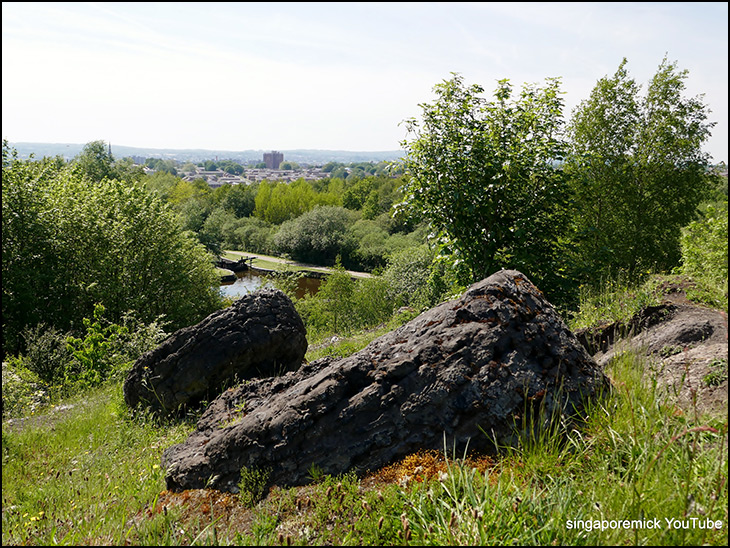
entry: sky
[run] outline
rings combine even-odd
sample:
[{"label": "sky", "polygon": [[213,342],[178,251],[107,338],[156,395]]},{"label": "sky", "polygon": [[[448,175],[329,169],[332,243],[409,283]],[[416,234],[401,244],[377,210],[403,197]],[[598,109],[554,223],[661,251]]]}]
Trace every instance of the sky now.
[{"label": "sky", "polygon": [[422,115],[421,104],[435,101],[434,86],[458,73],[466,85],[479,84],[490,100],[499,80],[508,78],[518,92],[524,83],[543,84],[546,78],[560,77],[567,121],[573,109],[589,96],[599,79],[612,76],[625,57],[629,74],[644,90],[664,58],[687,71],[685,97],[703,95],[715,126],[705,148],[716,162],[728,160],[728,2],[524,3],[393,2],[383,3],[196,3],[62,3],[2,2],[2,135],[11,142],[82,143],[98,140],[130,147],[227,150],[281,150],[306,149],[362,151],[397,151],[411,138],[403,121]]}]

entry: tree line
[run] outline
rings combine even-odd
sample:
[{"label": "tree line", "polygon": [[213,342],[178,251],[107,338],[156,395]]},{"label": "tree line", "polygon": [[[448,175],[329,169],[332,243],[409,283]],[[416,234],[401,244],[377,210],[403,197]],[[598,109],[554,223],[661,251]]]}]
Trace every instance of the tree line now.
[{"label": "tree line", "polygon": [[623,271],[630,279],[679,266],[682,228],[699,216],[698,207],[704,200],[727,200],[727,177],[722,183],[702,148],[714,125],[702,97],[684,97],[686,72],[664,58],[644,92],[629,74],[625,58],[614,74],[600,79],[587,99],[581,102],[566,123],[559,78],[547,78],[545,85],[526,84],[517,95],[508,80],[500,80],[491,102],[481,97],[481,85],[466,86],[460,74],[435,86],[436,101],[421,105],[423,118],[408,120],[409,140],[404,141],[407,181],[402,206],[428,218],[438,233],[440,254],[453,265],[462,265],[461,280],[472,282],[502,268],[517,268],[529,276],[556,304],[574,306],[580,284],[597,284]]}]

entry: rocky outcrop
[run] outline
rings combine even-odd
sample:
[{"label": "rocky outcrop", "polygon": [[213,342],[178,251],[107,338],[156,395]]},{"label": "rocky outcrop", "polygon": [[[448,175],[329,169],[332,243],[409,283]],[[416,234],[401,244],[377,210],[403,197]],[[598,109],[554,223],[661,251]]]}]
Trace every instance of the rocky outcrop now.
[{"label": "rocky outcrop", "polygon": [[306,352],[307,345],[305,328],[291,301],[283,292],[273,289],[264,289],[242,297],[229,307],[212,314],[196,325],[178,330],[155,349],[141,356],[134,365],[123,386],[125,401],[131,407],[144,406],[159,414],[168,414],[204,400],[211,401],[225,389],[251,377],[268,377],[299,368]]},{"label": "rocky outcrop", "polygon": [[613,360],[628,355],[639,357],[648,383],[656,386],[656,398],[658,402],[665,398],[670,403],[693,413],[706,413],[727,417],[728,371],[728,341],[727,316],[725,312],[695,304],[687,300],[683,290],[677,291],[669,285],[670,292],[660,304],[643,308],[627,321],[622,323],[616,322],[596,327],[577,330],[576,335],[602,369]]},{"label": "rocky outcrop", "polygon": [[267,470],[270,484],[289,486],[307,483],[313,468],[328,474],[374,470],[421,449],[494,451],[497,446],[514,443],[523,424],[536,429],[544,427],[546,417],[564,418],[581,410],[585,399],[595,397],[609,382],[542,294],[522,273],[504,270],[470,287],[460,299],[444,303],[380,338],[350,357],[321,359],[280,377],[253,380],[226,391],[209,406],[191,436],[183,443],[167,449],[162,458],[169,490],[210,487],[236,492],[242,468]]}]

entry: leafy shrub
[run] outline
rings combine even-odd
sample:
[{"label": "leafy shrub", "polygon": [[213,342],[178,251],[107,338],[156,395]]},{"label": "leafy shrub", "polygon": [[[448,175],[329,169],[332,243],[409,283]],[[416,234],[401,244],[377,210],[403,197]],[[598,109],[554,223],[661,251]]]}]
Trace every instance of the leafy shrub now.
[{"label": "leafy shrub", "polygon": [[121,337],[129,332],[126,327],[102,321],[105,308],[98,303],[95,308],[93,321],[85,317],[83,321],[86,331],[84,338],[77,338],[70,335],[67,339],[67,346],[72,355],[72,359],[66,371],[65,384],[74,386],[80,389],[84,389],[98,385],[111,376],[112,372],[128,365],[123,356],[119,351],[121,346]]},{"label": "leafy shrub", "polygon": [[2,418],[6,418],[31,414],[49,402],[49,395],[38,376],[27,368],[23,358],[13,357],[2,363]]},{"label": "leafy shrub", "polygon": [[242,504],[248,507],[252,507],[258,502],[263,499],[266,492],[267,483],[271,472],[270,469],[248,468],[244,466],[241,470],[241,478],[238,485],[240,492],[239,498]]},{"label": "leafy shrub", "polygon": [[22,359],[26,368],[36,374],[41,381],[50,385],[59,385],[63,383],[65,372],[71,359],[71,355],[67,347],[66,341],[68,334],[62,332],[51,326],[42,323],[32,327],[26,328],[23,333],[26,351]]},{"label": "leafy shrub", "polygon": [[280,229],[274,238],[274,244],[278,251],[300,261],[324,265],[333,264],[336,257],[349,255],[351,246],[347,234],[351,221],[350,213],[344,208],[337,206],[318,206],[294,219],[283,223]]},{"label": "leafy shrub", "polygon": [[65,373],[64,385],[67,390],[78,390],[96,386],[111,378],[119,377],[125,373],[136,359],[144,352],[154,347],[166,334],[158,321],[147,325],[138,323],[129,315],[125,316],[128,325],[111,323],[104,318],[105,307],[98,303],[94,310],[93,320],[88,318],[82,320],[87,332],[80,338],[70,336],[66,338],[67,347],[72,356]]},{"label": "leafy shrub", "polygon": [[388,320],[392,316],[394,303],[388,296],[386,281],[377,277],[355,280],[344,269],[338,259],[334,272],[327,277],[316,294],[297,301],[296,306],[305,323],[308,332],[318,334],[333,333],[348,334],[357,329],[372,327]]},{"label": "leafy shrub", "polygon": [[439,260],[426,244],[406,248],[391,255],[387,266],[382,275],[387,285],[388,296],[394,303],[396,307],[408,306],[418,309],[422,309],[432,307],[446,299],[453,298],[460,294],[466,288],[460,283],[459,268],[448,261]]},{"label": "leafy shrub", "polygon": [[273,251],[273,238],[276,231],[275,227],[267,222],[256,217],[248,217],[237,219],[231,226],[232,230],[229,232],[224,232],[224,240],[223,245],[225,249],[230,249],[243,250],[256,253],[268,254]]},{"label": "leafy shrub", "polygon": [[718,302],[712,303],[727,309],[728,249],[728,206],[725,202],[718,205],[707,207],[702,219],[691,222],[688,226],[683,229],[681,238],[682,260],[681,272],[692,277],[702,285],[705,292],[710,294],[709,299]]}]

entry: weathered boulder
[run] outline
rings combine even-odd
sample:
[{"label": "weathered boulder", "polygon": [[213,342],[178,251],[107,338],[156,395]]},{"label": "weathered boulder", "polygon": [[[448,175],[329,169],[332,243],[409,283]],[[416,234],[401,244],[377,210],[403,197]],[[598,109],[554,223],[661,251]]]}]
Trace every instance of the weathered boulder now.
[{"label": "weathered boulder", "polygon": [[167,414],[202,401],[214,399],[225,389],[251,377],[268,377],[299,368],[307,349],[306,330],[290,299],[283,292],[273,289],[263,289],[244,296],[228,307],[212,314],[196,325],[178,330],[155,349],[146,353],[136,361],[123,386],[125,401],[132,408],[142,405],[159,414]]},{"label": "weathered boulder", "polygon": [[[290,486],[307,483],[313,466],[325,474],[338,474],[352,470],[361,475],[421,449],[433,449],[494,451],[496,445],[515,443],[522,418],[542,407],[547,416],[565,417],[581,410],[585,398],[595,397],[609,382],[539,290],[518,271],[501,271],[470,287],[461,298],[440,305],[378,339],[353,356],[318,360],[280,377],[253,380],[225,392],[210,405],[186,442],[167,449],[162,458],[169,490],[210,487],[236,492],[242,467],[268,470],[270,485]],[[529,428],[540,428],[542,423],[536,419]]]}]

